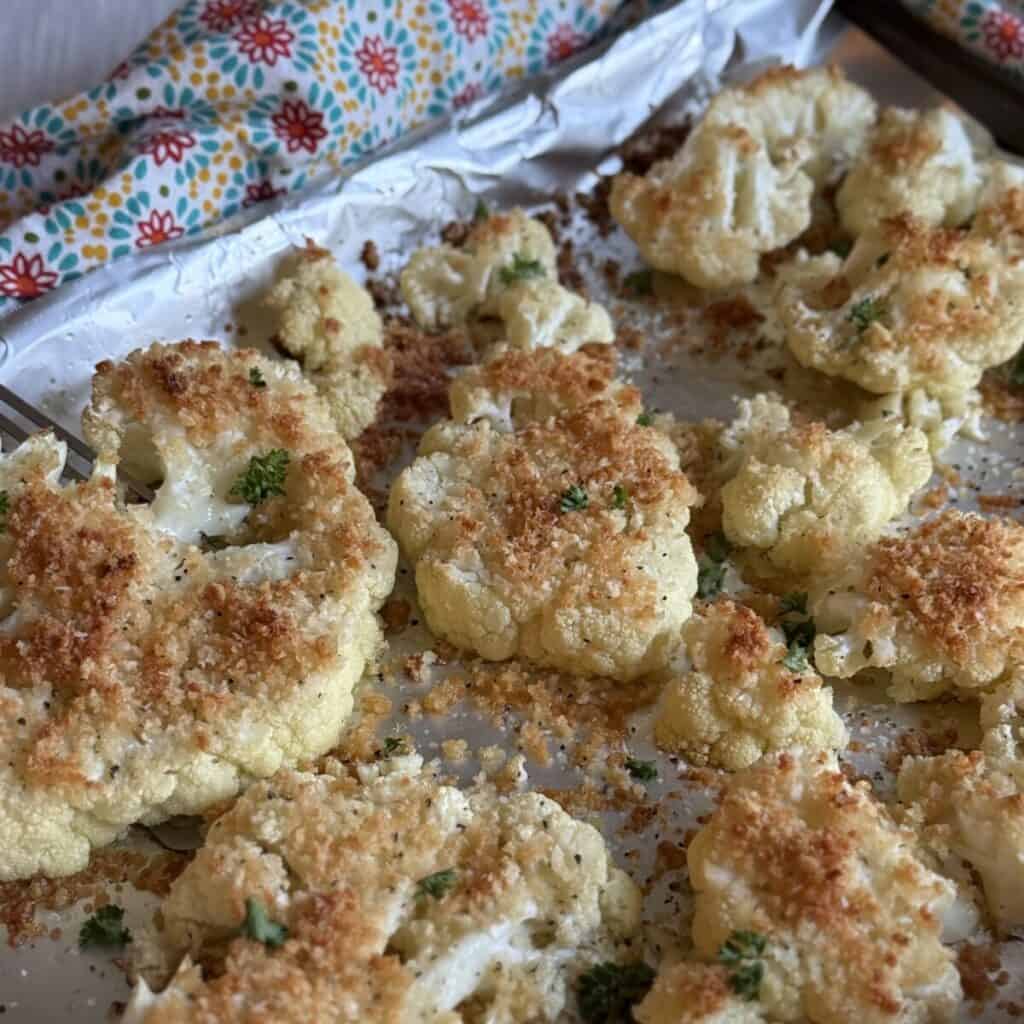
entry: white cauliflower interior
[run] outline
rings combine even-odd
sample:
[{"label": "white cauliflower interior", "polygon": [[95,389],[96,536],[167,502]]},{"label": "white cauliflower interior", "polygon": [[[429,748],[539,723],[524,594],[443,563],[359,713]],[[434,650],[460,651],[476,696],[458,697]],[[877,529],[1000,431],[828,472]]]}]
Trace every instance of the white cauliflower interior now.
[{"label": "white cauliflower interior", "polygon": [[[8,503],[0,560],[0,706],[0,880],[71,873],[85,867],[91,846],[108,842],[130,823],[198,812],[236,793],[244,783],[333,746],[352,707],[351,691],[380,640],[374,611],[388,595],[395,570],[396,548],[351,482],[351,459],[330,418],[297,370],[244,351],[230,356],[214,343],[186,343],[134,353],[123,364],[100,364],[87,422],[101,458],[88,483],[61,486],[57,481],[64,449],[45,436],[0,459],[0,484]],[[117,499],[112,467],[128,421],[147,426],[167,474],[152,506],[122,506]],[[277,449],[290,453],[275,490],[256,506],[229,492],[253,455]],[[260,368],[267,386],[257,389],[249,381],[251,368]],[[201,529],[221,536],[198,547]]]},{"label": "white cauliflower interior", "polygon": [[399,476],[390,493],[387,522],[415,567],[418,598],[431,630],[456,645],[494,661],[519,656],[577,674],[598,674],[628,680],[665,664],[679,626],[689,616],[698,573],[686,527],[696,494],[679,468],[676,453],[665,436],[624,416],[614,401],[601,400],[511,433],[496,431],[487,419],[471,425],[441,423],[426,434],[417,460]]},{"label": "white cauliflower interior", "polygon": [[685,756],[689,761],[734,770],[745,768],[763,755],[797,745],[814,751],[844,747],[849,736],[832,706],[832,694],[810,665],[796,671],[783,664],[788,650],[781,634],[768,628],[752,609],[721,599],[687,621],[682,634],[693,669],[668,681],[660,696],[654,732],[659,746]]},{"label": "white cauliflower interior", "polygon": [[729,982],[729,970],[723,965],[683,961],[660,969],[648,996],[632,1011],[634,1020],[639,1024],[764,1024],[768,1021],[759,1002],[736,994]]},{"label": "white cauliflower interior", "polygon": [[390,381],[390,362],[382,346],[382,325],[370,295],[338,267],[330,253],[309,243],[285,267],[265,298],[266,305],[278,315],[277,340],[286,351],[300,360],[304,370],[326,401],[342,436],[348,439],[355,437],[374,420],[379,402]]},{"label": "white cauliflower interior", "polygon": [[948,510],[904,534],[881,539],[869,549],[863,563],[854,569],[850,583],[832,588],[815,602],[813,613],[818,627],[814,662],[823,674],[845,678],[869,668],[886,669],[892,680],[890,692],[898,701],[928,700],[952,689],[974,694],[997,685],[1024,665],[1024,526],[1010,519],[990,518]]},{"label": "white cauliflower interior", "polygon": [[739,416],[724,433],[721,443],[736,467],[721,490],[723,531],[732,544],[762,551],[772,569],[800,575],[820,571],[846,562],[854,550],[878,538],[887,523],[904,512],[913,493],[930,479],[932,466],[927,437],[918,429],[880,420],[833,431],[820,422],[793,423],[788,409],[776,395],[761,395],[739,403]]},{"label": "white cauliflower interior", "polygon": [[609,204],[614,216],[638,245],[647,262],[656,268],[680,274],[699,288],[719,288],[752,281],[758,273],[760,255],[790,243],[810,225],[815,188],[833,180],[859,148],[874,118],[875,103],[865,91],[847,81],[836,68],[801,71],[785,68],[770,71],[746,86],[723,90],[712,101],[703,119],[674,158],[655,164],[644,178],[622,173],[614,181]]},{"label": "white cauliflower interior", "polygon": [[565,354],[554,348],[527,350],[499,347],[483,362],[464,369],[453,381],[449,393],[451,417],[455,422],[467,424],[486,418],[496,430],[508,432],[562,413],[576,411],[597,398],[613,399],[622,408],[622,415],[635,421],[643,410],[638,390],[623,384],[615,378],[617,363],[615,350],[608,346],[594,346],[591,350]]},{"label": "white cauliflower interior", "polygon": [[1024,329],[1024,263],[1008,257],[998,238],[979,219],[971,229],[930,227],[906,215],[884,221],[876,230],[861,236],[845,261],[831,253],[796,261],[780,270],[775,304],[791,351],[803,366],[846,379],[877,395],[922,388],[937,398],[962,394],[976,386],[984,370],[1007,360],[1019,348]]},{"label": "white cauliflower interior", "polygon": [[984,697],[981,706],[981,722],[984,732],[981,750],[966,752],[955,750],[933,757],[910,757],[903,761],[898,780],[898,796],[911,807],[911,818],[922,825],[925,841],[942,851],[948,850],[969,863],[981,879],[989,912],[999,932],[1006,933],[1024,925],[1024,755],[1024,676],[1020,675]]},{"label": "white cauliflower interior", "polygon": [[[729,941],[752,947],[742,933],[754,933],[763,949],[746,960],[761,963],[762,976],[755,990],[762,1011],[770,1020],[819,1022],[860,1021],[869,1024],[953,1021],[962,994],[951,952],[940,943],[943,916],[953,905],[954,887],[922,864],[911,832],[897,828],[864,784],[852,785],[840,771],[834,755],[796,750],[765,758],[734,778],[719,806],[688,848],[690,879],[697,896],[693,935],[698,956],[707,961],[720,960]],[[744,966],[743,961],[729,968],[735,974]]]},{"label": "white cauliflower interior", "polygon": [[[419,1022],[431,1024],[492,1021],[551,1022],[561,1019],[576,975],[595,961],[616,959],[639,927],[640,892],[612,863],[600,834],[539,793],[500,796],[485,786],[465,792],[437,783],[412,755],[379,767],[360,767],[358,778],[337,767],[322,776],[289,772],[254,786],[212,827],[204,847],[174,885],[163,906],[159,946],[169,967],[189,957],[159,997],[141,985],[130,1019],[147,1024],[265,1019],[284,1022]],[[253,899],[288,933],[276,949],[239,934]],[[149,972],[158,985],[164,971]]]},{"label": "white cauliflower interior", "polygon": [[974,213],[983,182],[984,162],[992,150],[991,139],[979,133],[973,140],[961,118],[942,107],[925,112],[895,108],[883,109],[870,137],[840,188],[836,200],[843,227],[856,236],[876,228],[883,220],[906,213],[929,225],[959,226]]},{"label": "white cauliflower interior", "polygon": [[563,287],[554,280],[539,279],[528,281],[505,290],[499,302],[498,313],[505,326],[505,337],[509,346],[523,350],[552,348],[564,353],[573,353],[585,344],[610,344],[616,335],[609,314],[601,305],[587,300]]}]

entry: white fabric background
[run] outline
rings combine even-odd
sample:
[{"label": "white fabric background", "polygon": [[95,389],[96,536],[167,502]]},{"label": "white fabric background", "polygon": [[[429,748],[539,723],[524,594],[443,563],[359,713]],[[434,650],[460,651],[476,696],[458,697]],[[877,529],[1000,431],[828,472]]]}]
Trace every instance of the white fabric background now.
[{"label": "white fabric background", "polygon": [[0,0],[0,120],[40,102],[65,98],[98,82],[157,24],[179,4],[180,0]]}]

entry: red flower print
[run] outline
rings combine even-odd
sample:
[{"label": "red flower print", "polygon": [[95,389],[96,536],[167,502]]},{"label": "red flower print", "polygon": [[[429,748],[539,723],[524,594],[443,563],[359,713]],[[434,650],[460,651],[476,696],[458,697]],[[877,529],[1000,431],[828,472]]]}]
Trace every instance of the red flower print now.
[{"label": "red flower print", "polygon": [[82,185],[75,183],[65,190],[57,193],[52,199],[51,202],[42,204],[37,208],[38,212],[45,216],[50,214],[52,207],[52,203],[62,202],[66,200],[84,197],[88,194],[88,190]]},{"label": "red flower print", "polygon": [[1000,61],[1024,58],[1024,23],[1014,15],[1001,11],[991,10],[982,19],[981,28],[986,46],[993,52]]},{"label": "red flower print", "polygon": [[182,108],[178,108],[170,109],[159,105],[146,116],[154,119],[161,118],[166,118],[182,120],[186,118],[186,111]]},{"label": "red flower print", "polygon": [[260,3],[256,0],[208,0],[199,18],[209,30],[215,32],[225,32],[240,22],[259,15],[261,11]]},{"label": "red flower print", "polygon": [[36,298],[53,287],[57,281],[57,273],[45,269],[42,256],[38,254],[28,257],[22,253],[17,253],[10,264],[0,265],[0,293],[7,297],[27,300]]},{"label": "red flower print", "polygon": [[457,110],[468,106],[483,96],[484,92],[483,86],[478,82],[473,82],[468,84],[461,90],[453,96],[452,103]]},{"label": "red flower print", "polygon": [[488,27],[489,17],[480,0],[448,0],[448,4],[454,23],[456,32],[470,42],[486,35]]},{"label": "red flower print", "polygon": [[243,203],[243,207],[249,207],[258,203],[271,200],[286,193],[286,188],[274,189],[272,184],[268,179],[256,184],[247,184]]},{"label": "red flower print", "polygon": [[187,132],[176,130],[168,130],[155,133],[146,139],[141,152],[153,155],[155,163],[159,166],[169,161],[177,163],[183,159],[186,150],[194,146],[196,142],[194,136]]},{"label": "red flower print", "polygon": [[46,137],[43,131],[39,130],[26,131],[22,126],[14,124],[9,132],[0,132],[0,161],[14,164],[16,168],[39,165],[43,154],[51,151],[54,147],[53,142]]},{"label": "red flower print", "polygon": [[276,64],[278,57],[286,58],[291,56],[291,44],[295,37],[284,20],[273,21],[263,15],[244,24],[233,37],[238,43],[241,51],[251,63],[264,63],[271,66]]},{"label": "red flower print", "polygon": [[304,149],[311,154],[315,153],[320,140],[326,137],[327,133],[323,126],[323,114],[312,109],[302,100],[284,101],[279,112],[271,118],[275,134],[285,142],[289,153]]},{"label": "red flower print", "polygon": [[556,63],[567,58],[576,52],[585,42],[584,36],[574,30],[570,24],[562,22],[547,38],[547,58],[550,63]]},{"label": "red flower print", "polygon": [[131,70],[131,65],[126,61],[122,61],[109,73],[107,81],[123,80],[129,77]]},{"label": "red flower print", "polygon": [[377,90],[380,95],[385,95],[388,91],[397,87],[397,77],[399,69],[396,47],[387,45],[379,34],[366,38],[361,46],[355,53],[360,69],[367,78],[371,87]]},{"label": "red flower print", "polygon": [[172,215],[169,211],[161,212],[154,209],[148,219],[137,222],[138,236],[135,243],[138,248],[146,248],[181,237],[184,233],[184,227],[176,224]]}]

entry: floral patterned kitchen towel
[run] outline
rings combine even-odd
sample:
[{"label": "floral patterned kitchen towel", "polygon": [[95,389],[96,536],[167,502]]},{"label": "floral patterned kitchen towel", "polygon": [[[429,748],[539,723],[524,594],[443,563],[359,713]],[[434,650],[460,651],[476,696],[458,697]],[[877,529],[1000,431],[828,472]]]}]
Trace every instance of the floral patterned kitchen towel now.
[{"label": "floral patterned kitchen towel", "polygon": [[940,31],[957,41],[974,53],[1017,76],[1024,76],[1024,0],[903,0],[905,6],[924,18]]},{"label": "floral patterned kitchen towel", "polygon": [[668,4],[669,0],[404,0],[189,0],[98,86],[66,101],[37,107],[0,126],[0,316],[96,266],[201,230],[243,209],[279,196],[339,170],[423,121],[466,105],[511,81],[532,75],[580,50],[601,33]]}]

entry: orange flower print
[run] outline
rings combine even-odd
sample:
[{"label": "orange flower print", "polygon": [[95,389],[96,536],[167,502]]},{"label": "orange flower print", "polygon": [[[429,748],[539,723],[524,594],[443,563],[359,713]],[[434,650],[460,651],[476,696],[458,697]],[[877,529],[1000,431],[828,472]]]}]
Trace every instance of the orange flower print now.
[{"label": "orange flower print", "polygon": [[391,90],[397,88],[399,67],[396,47],[387,45],[380,35],[367,36],[355,54],[360,70],[366,77],[370,85],[382,96]]},{"label": "orange flower print", "polygon": [[154,210],[146,220],[137,221],[138,236],[135,243],[138,248],[147,248],[181,237],[184,233],[184,227],[176,224],[172,214],[168,211],[163,212]]},{"label": "orange flower print", "polygon": [[314,154],[320,141],[328,134],[323,126],[323,114],[312,109],[302,100],[284,101],[279,112],[271,118],[275,134],[286,143],[287,151],[293,153],[301,149]]},{"label": "orange flower print", "polygon": [[273,67],[279,58],[287,58],[291,56],[291,43],[296,39],[284,20],[274,20],[262,15],[257,18],[244,24],[233,37],[239,44],[240,51],[252,63],[264,63]]},{"label": "orange flower print", "polygon": [[45,269],[42,256],[38,254],[29,257],[22,253],[17,253],[10,264],[0,265],[0,293],[6,297],[26,300],[35,298],[54,287],[57,281],[57,273]]},{"label": "orange flower print", "polygon": [[1024,58],[1024,23],[1014,15],[1001,11],[991,10],[982,18],[981,29],[986,45],[1000,61]]},{"label": "orange flower print", "polygon": [[549,62],[556,63],[567,58],[575,53],[585,43],[585,38],[568,23],[562,23],[556,27],[547,40],[547,58]]},{"label": "orange flower print", "polygon": [[481,0],[448,0],[448,4],[455,27],[455,31],[469,42],[486,35],[488,27],[489,17],[483,6]]}]

